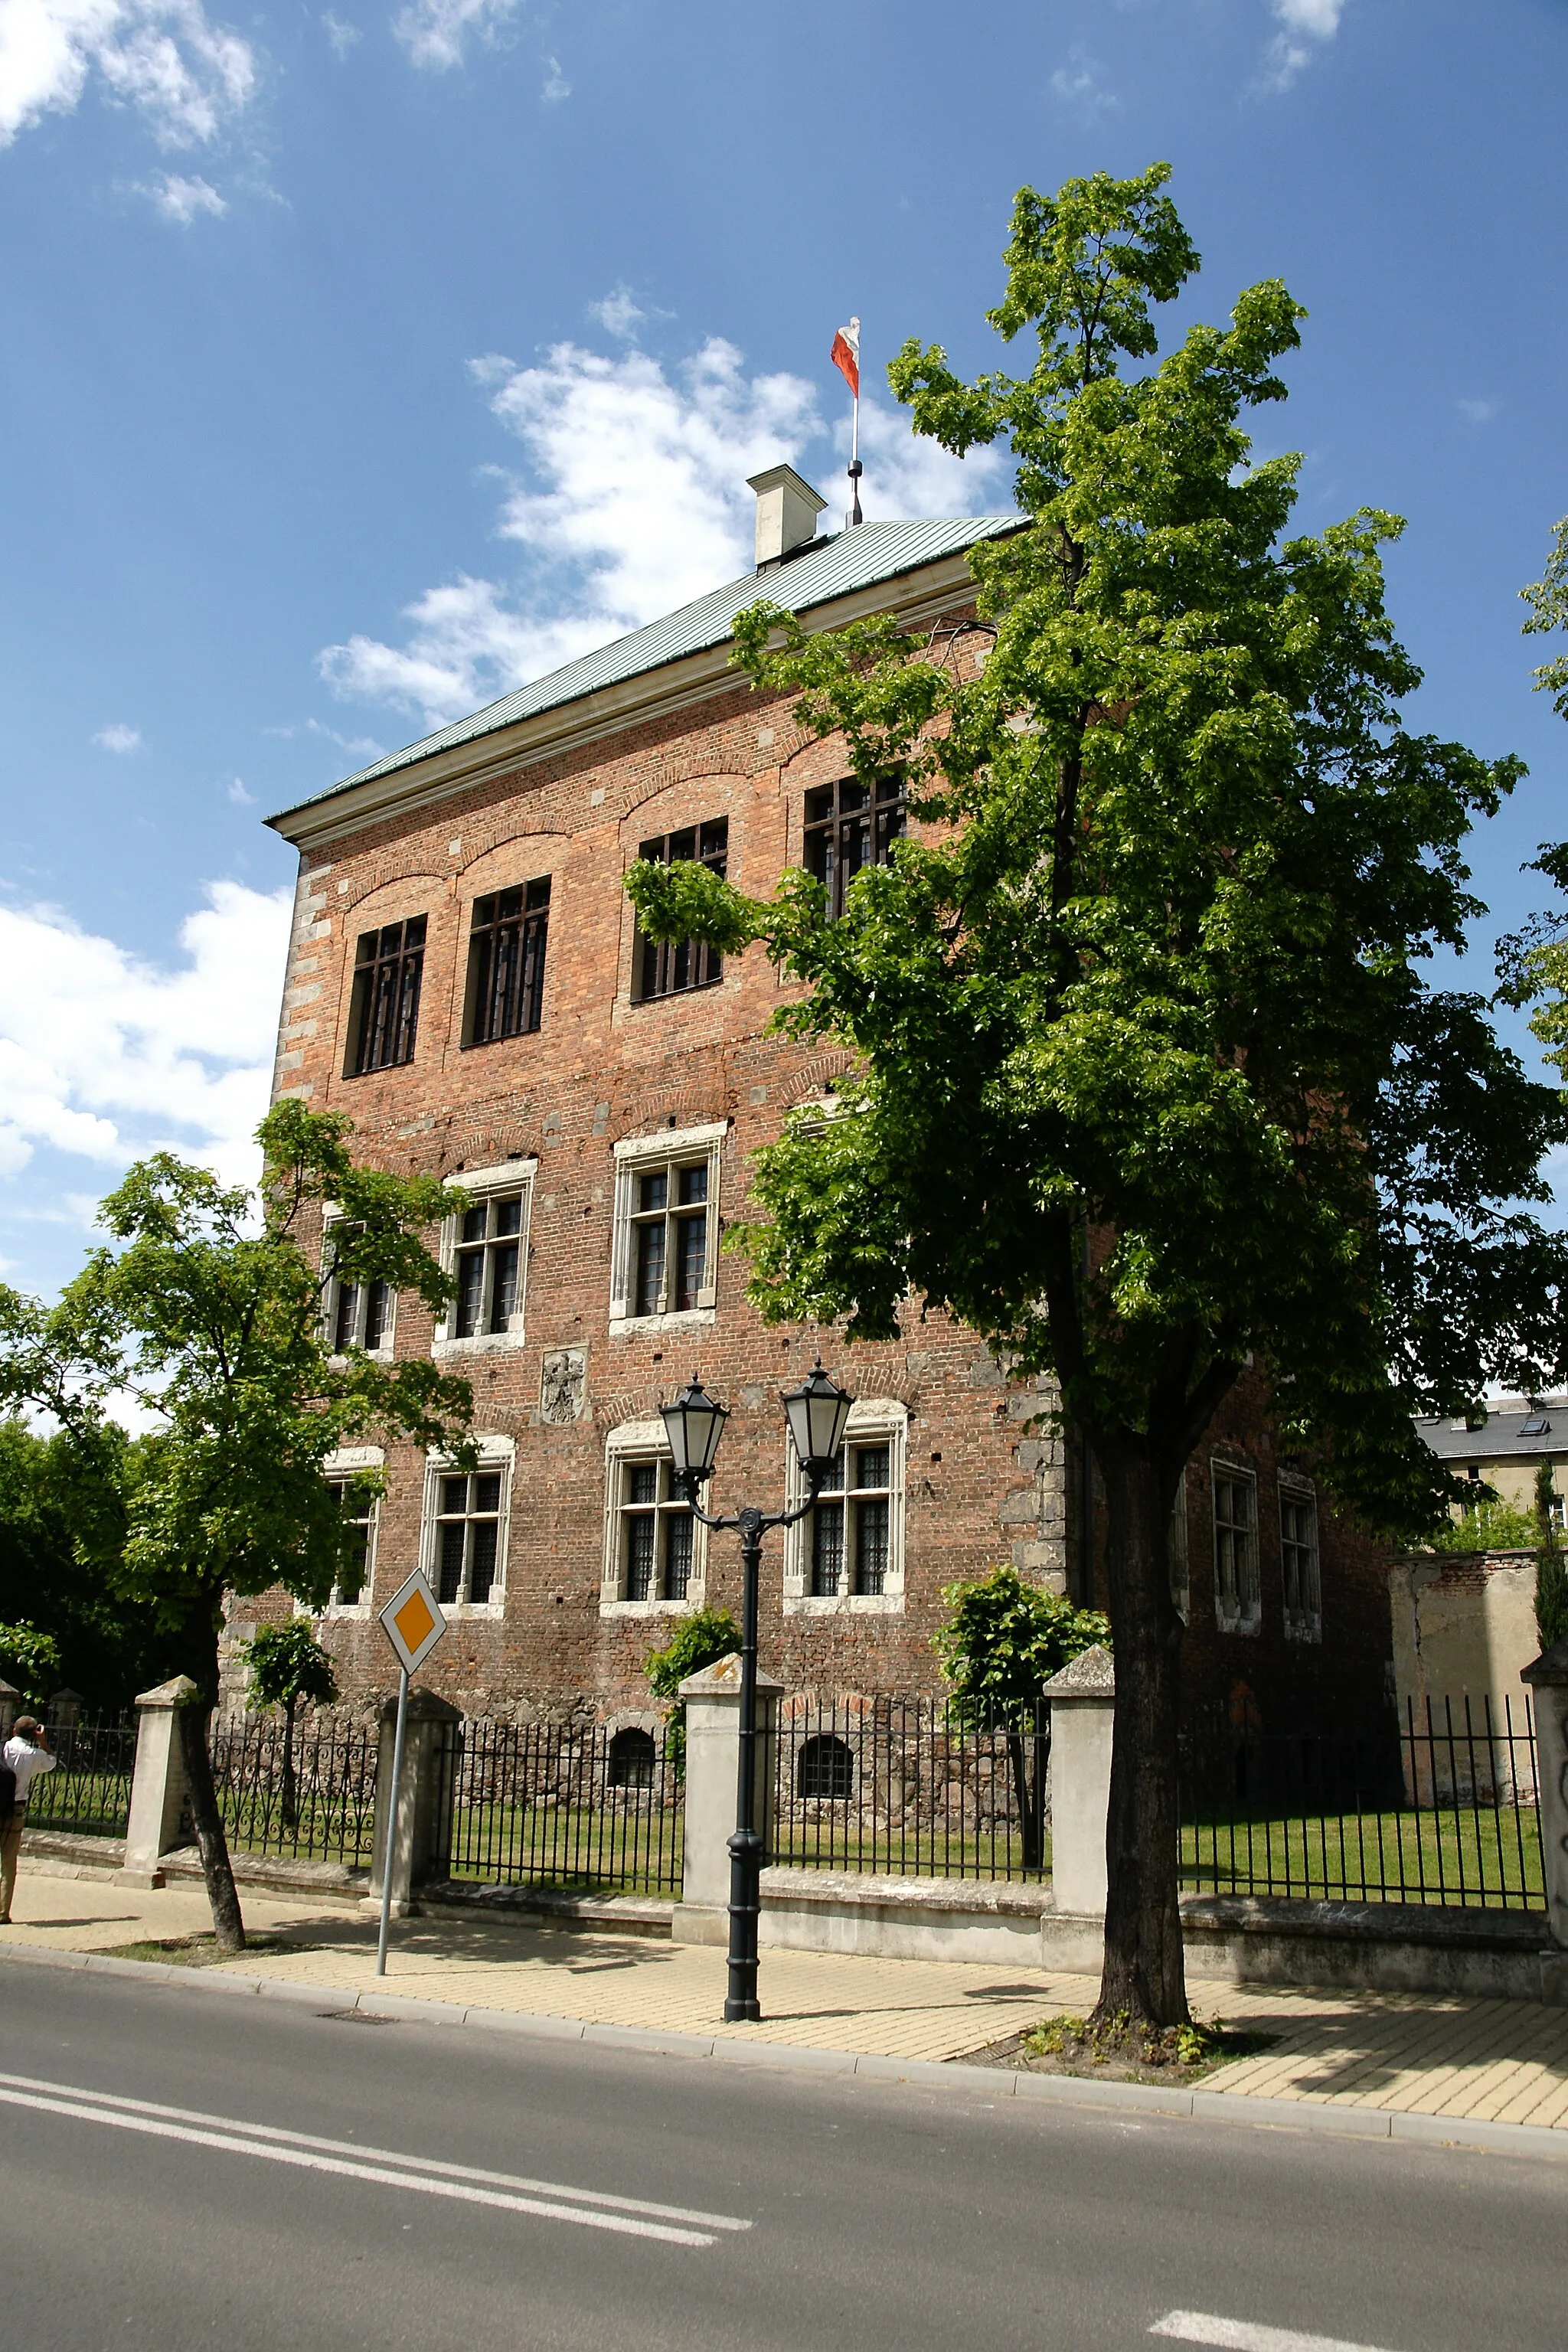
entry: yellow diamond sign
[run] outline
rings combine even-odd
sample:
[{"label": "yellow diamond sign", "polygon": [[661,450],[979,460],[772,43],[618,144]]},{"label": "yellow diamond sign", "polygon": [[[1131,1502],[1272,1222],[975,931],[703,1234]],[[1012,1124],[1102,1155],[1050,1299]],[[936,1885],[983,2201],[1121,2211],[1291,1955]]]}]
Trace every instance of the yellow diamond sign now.
[{"label": "yellow diamond sign", "polygon": [[414,1571],[379,1612],[380,1621],[403,1668],[412,1675],[443,1637],[447,1626],[436,1597],[422,1571]]}]

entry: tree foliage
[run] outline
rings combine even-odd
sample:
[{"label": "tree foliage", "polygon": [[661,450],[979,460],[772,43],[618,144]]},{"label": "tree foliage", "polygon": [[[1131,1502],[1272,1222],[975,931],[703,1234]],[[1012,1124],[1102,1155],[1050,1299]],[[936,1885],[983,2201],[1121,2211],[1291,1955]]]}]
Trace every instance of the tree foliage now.
[{"label": "tree foliage", "polygon": [[[349,1148],[352,1121],[284,1100],[258,1129],[265,1161],[259,1192],[231,1186],[165,1151],[134,1166],[99,1212],[110,1244],[96,1250],[54,1308],[0,1288],[0,1401],[48,1408],[68,1433],[76,1457],[118,1496],[123,1537],[115,1574],[122,1591],[153,1608],[176,1666],[197,1684],[201,1702],[182,1711],[182,1732],[198,1838],[220,1943],[237,1948],[244,1937],[211,1777],[205,1729],[217,1689],[217,1642],[224,1594],[253,1595],[277,1584],[310,1606],[323,1603],[344,1558],[345,1525],[322,1465],[336,1449],[371,1437],[463,1450],[472,1406],[468,1387],[421,1359],[382,1364],[357,1349],[334,1353],[324,1323],[326,1281],[385,1281],[440,1311],[452,1289],[424,1236],[457,1202],[433,1177],[403,1178],[356,1165]],[[126,1392],[154,1420],[131,1466],[110,1412]],[[329,1265],[320,1244],[327,1207],[334,1208]]]},{"label": "tree foliage", "polygon": [[948,1615],[931,1640],[958,1706],[984,1718],[1015,1720],[1032,1727],[1046,1683],[1077,1656],[1099,1643],[1110,1648],[1112,1635],[1108,1618],[1025,1580],[1012,1565],[1004,1563],[981,1579],[957,1581],[942,1590]]},{"label": "tree foliage", "polygon": [[26,1622],[0,1623],[0,1669],[35,1706],[45,1703],[51,1683],[58,1685],[60,1667],[59,1647],[54,1638]]},{"label": "tree foliage", "polygon": [[727,1610],[704,1608],[681,1618],[666,1647],[646,1654],[643,1669],[654,1696],[670,1703],[667,1708],[667,1751],[677,1777],[683,1777],[685,1759],[685,1707],[677,1696],[681,1681],[740,1650],[742,1632]]},{"label": "tree foliage", "polygon": [[16,1419],[0,1420],[0,1620],[27,1623],[58,1645],[57,1679],[83,1693],[96,1708],[122,1708],[140,1692],[161,1679],[162,1648],[152,1609],[119,1590],[119,1570],[125,1531],[122,1497],[135,1480],[142,1449],[141,1442],[106,1432],[105,1454],[112,1476],[74,1445],[68,1432],[46,1436]]},{"label": "tree foliage", "polygon": [[634,866],[626,886],[649,936],[759,941],[803,992],[779,1015],[787,1034],[850,1049],[837,1117],[802,1111],[756,1162],[750,1293],[766,1318],[842,1322],[851,1337],[888,1339],[935,1306],[977,1328],[1020,1374],[1054,1376],[1064,1418],[1087,1433],[1105,1483],[1118,1676],[1104,2006],[1167,2025],[1186,2016],[1176,1906],[1174,1774],[1180,1623],[1170,1598],[1166,1528],[1182,1466],[1249,1364],[1268,1388],[1281,1436],[1373,1525],[1413,1536],[1439,1521],[1453,1483],[1412,1427],[1413,1413],[1468,1409],[1489,1379],[1537,1387],[1563,1360],[1564,1245],[1535,1219],[1543,1150],[1565,1130],[1561,1102],[1498,1043],[1481,994],[1433,987],[1424,966],[1476,917],[1463,843],[1512,787],[1520,767],[1406,729],[1400,708],[1420,679],[1384,612],[1382,553],[1401,522],[1367,509],[1317,533],[1289,535],[1300,458],[1255,457],[1247,415],[1279,402],[1303,312],[1278,280],[1243,291],[1225,329],[1195,323],[1161,356],[1152,306],[1173,299],[1197,263],[1158,167],[1017,196],[996,331],[1034,349],[1025,371],[960,379],[939,345],[907,344],[889,374],[916,428],[954,453],[1001,441],[1016,458],[1020,529],[972,550],[978,620],[923,635],[884,616],[818,633],[765,603],[736,623],[737,659],[812,732],[840,738],[858,776],[900,766],[922,831],[854,880],[837,922],[817,883],[797,872],[761,903],[696,866]]},{"label": "tree foliage", "polygon": [[339,1691],[333,1660],[313,1635],[309,1620],[299,1616],[280,1623],[261,1625],[242,1651],[247,1672],[247,1701],[258,1709],[284,1706],[290,1714],[300,1703],[328,1707],[337,1701]]}]

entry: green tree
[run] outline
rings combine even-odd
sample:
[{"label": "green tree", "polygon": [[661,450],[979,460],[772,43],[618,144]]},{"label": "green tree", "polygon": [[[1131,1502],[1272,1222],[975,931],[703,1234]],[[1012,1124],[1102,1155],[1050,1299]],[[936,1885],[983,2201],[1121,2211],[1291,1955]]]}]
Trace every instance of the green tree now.
[{"label": "green tree", "polygon": [[127,1596],[117,1585],[125,1532],[123,1498],[136,1475],[141,1444],[117,1431],[105,1449],[112,1476],[76,1444],[68,1430],[44,1436],[16,1419],[0,1420],[0,1620],[28,1623],[58,1645],[58,1678],[84,1693],[97,1708],[121,1708],[162,1676],[160,1642],[152,1608]]},{"label": "green tree", "polygon": [[243,1651],[248,1671],[247,1702],[259,1710],[282,1706],[285,1727],[281,1812],[284,1825],[292,1829],[299,1820],[293,1740],[296,1711],[300,1701],[315,1706],[331,1706],[340,1696],[333,1662],[313,1635],[308,1618],[297,1617],[282,1622],[262,1625]]},{"label": "green tree", "polygon": [[60,1668],[59,1649],[53,1638],[26,1622],[0,1623],[0,1668],[30,1703],[37,1706],[45,1702],[49,1683],[58,1679]]},{"label": "green tree", "polygon": [[355,1165],[348,1146],[353,1123],[288,1100],[275,1107],[258,1130],[264,1155],[263,1182],[256,1194],[163,1152],[133,1167],[99,1213],[114,1246],[97,1249],[55,1307],[0,1290],[0,1399],[49,1408],[107,1480],[124,1457],[108,1417],[116,1393],[128,1393],[156,1420],[121,1493],[125,1533],[119,1573],[126,1591],[154,1605],[173,1667],[191,1675],[198,1696],[182,1714],[181,1738],[197,1840],[219,1947],[242,1949],[245,1935],[211,1770],[208,1728],[217,1693],[217,1646],[224,1594],[253,1595],[277,1584],[310,1606],[323,1603],[344,1557],[344,1523],[321,1465],[337,1447],[370,1437],[467,1450],[470,1391],[424,1359],[383,1365],[355,1349],[335,1356],[323,1324],[324,1272],[315,1249],[326,1204],[334,1204],[331,1269],[342,1281],[385,1280],[439,1311],[452,1289],[423,1235],[455,1203],[435,1178],[403,1178]]},{"label": "green tree", "polygon": [[676,1697],[682,1680],[741,1649],[742,1632],[728,1611],[704,1608],[681,1618],[669,1643],[661,1650],[651,1651],[644,1657],[644,1671],[654,1696],[667,1701],[667,1752],[678,1780],[685,1777],[685,1706]]},{"label": "green tree", "polygon": [[1045,1781],[1042,1768],[1049,1739],[1041,1721],[1042,1696],[1046,1684],[1075,1657],[1097,1644],[1110,1645],[1109,1619],[1028,1581],[1005,1562],[982,1579],[958,1581],[942,1590],[949,1614],[933,1636],[959,1717],[1005,1729],[1020,1821],[1024,1864],[1036,1868],[1043,1859]]},{"label": "green tree", "polygon": [[1538,1465],[1535,1485],[1535,1507],[1537,1546],[1535,1611],[1539,1636],[1543,1652],[1568,1634],[1568,1568],[1560,1537],[1552,1465],[1545,1461]]},{"label": "green tree", "polygon": [[1422,964],[1476,915],[1461,845],[1520,772],[1404,729],[1398,706],[1419,681],[1385,614],[1380,551],[1398,520],[1365,511],[1315,536],[1287,537],[1300,460],[1254,457],[1244,415],[1285,395],[1276,365],[1298,343],[1301,310],[1277,280],[1244,291],[1225,330],[1196,323],[1160,358],[1152,308],[1175,297],[1198,258],[1154,169],[1018,194],[995,329],[1036,346],[1028,373],[959,379],[939,347],[905,346],[889,374],[915,426],[954,453],[1001,441],[1015,456],[1021,529],[971,551],[981,620],[970,638],[903,632],[889,615],[817,635],[765,604],[736,622],[737,656],[761,688],[793,697],[796,723],[842,739],[858,776],[901,765],[925,833],[856,878],[838,922],[814,880],[795,872],[762,905],[695,865],[632,867],[626,887],[650,936],[702,935],[735,953],[754,938],[805,991],[781,1012],[785,1033],[851,1050],[839,1117],[800,1115],[756,1161],[751,1292],[765,1317],[844,1323],[848,1337],[891,1338],[912,1314],[944,1306],[981,1332],[1020,1376],[1054,1375],[1063,1419],[1087,1433],[1106,1487],[1108,1598],[1118,1655],[1101,2017],[1161,2027],[1187,2019],[1177,1895],[1176,1738],[1181,1624],[1170,1595],[1167,1528],[1182,1467],[1250,1364],[1268,1383],[1284,1443],[1315,1454],[1338,1496],[1374,1524],[1412,1536],[1436,1523],[1453,1482],[1412,1430],[1413,1412],[1467,1410],[1492,1375],[1528,1388],[1561,1360],[1563,1247],[1521,1204],[1545,1198],[1539,1160],[1564,1127],[1561,1107],[1497,1042],[1482,996],[1432,989]]}]

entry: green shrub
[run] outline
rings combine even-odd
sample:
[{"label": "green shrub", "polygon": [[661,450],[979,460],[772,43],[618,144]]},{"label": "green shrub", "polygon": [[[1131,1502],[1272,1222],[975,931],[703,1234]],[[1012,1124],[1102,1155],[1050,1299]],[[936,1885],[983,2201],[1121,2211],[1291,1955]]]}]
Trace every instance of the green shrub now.
[{"label": "green shrub", "polygon": [[1045,1684],[1072,1659],[1096,1644],[1110,1647],[1111,1633],[1108,1618],[1026,1580],[1012,1565],[1000,1564],[983,1579],[959,1581],[942,1590],[949,1614],[931,1640],[960,1708],[1030,1719]]},{"label": "green shrub", "polygon": [[673,1702],[667,1709],[667,1753],[678,1779],[683,1779],[685,1757],[685,1707],[675,1696],[682,1680],[741,1649],[742,1631],[727,1611],[704,1608],[680,1620],[669,1643],[661,1650],[650,1651],[644,1659],[644,1671],[655,1696]]}]

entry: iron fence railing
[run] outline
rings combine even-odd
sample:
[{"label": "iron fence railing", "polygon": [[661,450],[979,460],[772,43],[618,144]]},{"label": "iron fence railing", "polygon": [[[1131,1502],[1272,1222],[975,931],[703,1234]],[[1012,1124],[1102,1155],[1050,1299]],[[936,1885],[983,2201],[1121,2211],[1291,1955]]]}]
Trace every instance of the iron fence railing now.
[{"label": "iron fence railing", "polygon": [[1048,1784],[1050,1708],[1042,1701],[1011,1717],[942,1699],[868,1697],[825,1700],[805,1694],[782,1702],[775,1748],[771,1859],[774,1864],[854,1872],[995,1879],[1044,1877],[1049,1873]]},{"label": "iron fence railing", "polygon": [[1527,1696],[1517,1713],[1505,1696],[1500,1723],[1486,1697],[1431,1702],[1366,1731],[1264,1732],[1212,1721],[1189,1727],[1181,1741],[1181,1884],[1187,1889],[1215,1893],[1523,1911],[1545,1909],[1537,1809],[1533,1726]]},{"label": "iron fence railing", "polygon": [[450,1776],[451,1875],[497,1884],[525,1884],[555,1890],[680,1894],[683,1821],[682,1789],[665,1734],[583,1722],[524,1725],[473,1720],[448,1727],[446,1751]]},{"label": "iron fence railing", "polygon": [[289,1729],[282,1716],[270,1715],[213,1722],[211,1739],[214,1780],[229,1843],[239,1852],[366,1866],[372,1860],[377,1760],[376,1728],[323,1715]]},{"label": "iron fence railing", "polygon": [[117,1718],[56,1727],[49,1735],[58,1761],[54,1770],[33,1778],[28,1792],[26,1819],[29,1829],[44,1829],[109,1837],[122,1837],[127,1830],[137,1736],[136,1722]]}]

